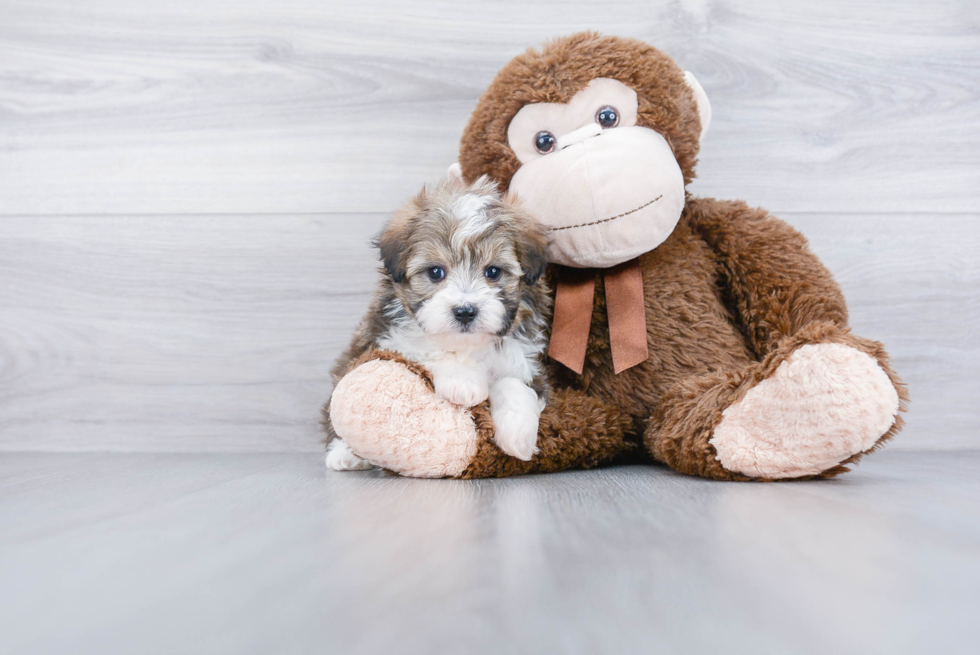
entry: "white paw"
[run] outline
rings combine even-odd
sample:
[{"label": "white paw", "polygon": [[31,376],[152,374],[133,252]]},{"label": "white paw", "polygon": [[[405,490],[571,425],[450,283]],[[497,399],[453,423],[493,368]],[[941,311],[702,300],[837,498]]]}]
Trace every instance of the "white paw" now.
[{"label": "white paw", "polygon": [[491,393],[491,413],[495,430],[494,439],[497,445],[507,454],[524,461],[529,461],[537,451],[537,439],[539,423],[540,407],[537,395],[534,391],[515,378],[507,378],[496,383]]},{"label": "white paw", "polygon": [[873,358],[853,348],[840,344],[818,344],[802,346],[779,366],[773,375],[749,390],[741,401],[727,408],[710,441],[716,450],[719,460],[726,469],[754,477],[789,478],[818,474],[829,469],[855,454],[869,450],[892,425],[899,410],[899,397],[889,378]]},{"label": "white paw", "polygon": [[489,390],[486,377],[477,372],[461,368],[439,374],[433,373],[433,382],[436,393],[450,402],[463,407],[472,407],[479,404],[488,398]]},{"label": "white paw", "polygon": [[328,445],[325,463],[328,469],[339,471],[364,470],[374,468],[371,463],[355,455],[348,445],[342,439],[336,438]]}]

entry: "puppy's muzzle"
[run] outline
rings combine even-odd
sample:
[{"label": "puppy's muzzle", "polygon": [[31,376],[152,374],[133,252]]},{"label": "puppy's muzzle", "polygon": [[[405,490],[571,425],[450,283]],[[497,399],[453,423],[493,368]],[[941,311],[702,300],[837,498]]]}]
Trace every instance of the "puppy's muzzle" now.
[{"label": "puppy's muzzle", "polygon": [[466,325],[473,321],[478,316],[478,311],[476,307],[470,304],[465,304],[456,306],[453,309],[453,314],[456,320],[461,324]]}]

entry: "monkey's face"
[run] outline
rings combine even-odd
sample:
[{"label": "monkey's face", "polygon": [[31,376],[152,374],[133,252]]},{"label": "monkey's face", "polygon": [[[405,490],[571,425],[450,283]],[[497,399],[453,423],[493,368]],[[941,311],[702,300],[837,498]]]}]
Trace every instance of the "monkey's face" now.
[{"label": "monkey's face", "polygon": [[[550,229],[549,261],[575,267],[612,267],[657,247],[670,235],[679,219],[685,203],[685,179],[668,141],[657,130],[637,125],[638,103],[637,93],[621,81],[597,77],[565,103],[537,103],[524,105],[510,122],[507,132],[508,144],[521,164],[510,182],[510,191],[519,195],[528,211]],[[692,77],[686,78],[698,100],[705,95]]]}]

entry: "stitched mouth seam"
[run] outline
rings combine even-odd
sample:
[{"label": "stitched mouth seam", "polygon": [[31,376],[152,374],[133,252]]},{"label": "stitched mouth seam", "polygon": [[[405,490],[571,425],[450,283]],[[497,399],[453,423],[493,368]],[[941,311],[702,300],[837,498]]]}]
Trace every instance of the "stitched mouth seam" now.
[{"label": "stitched mouth seam", "polygon": [[661,199],[663,195],[660,195],[648,202],[634,209],[615,216],[581,224],[550,228],[549,231],[552,232],[583,227],[592,226],[608,222],[624,217],[641,210]]}]

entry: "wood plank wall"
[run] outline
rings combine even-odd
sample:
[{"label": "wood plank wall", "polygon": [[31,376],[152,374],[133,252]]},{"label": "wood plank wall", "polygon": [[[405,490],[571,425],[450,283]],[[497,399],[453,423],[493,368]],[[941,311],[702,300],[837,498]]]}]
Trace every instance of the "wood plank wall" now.
[{"label": "wood plank wall", "polygon": [[845,287],[857,332],[886,342],[914,395],[908,428],[894,448],[980,448],[977,326],[980,304],[980,11],[972,1],[775,1],[454,2],[205,0],[147,3],[0,0],[0,450],[260,451],[317,449],[316,410],[329,389],[327,370],[364,308],[375,264],[367,242],[388,211],[453,162],[460,132],[482,89],[510,57],[551,37],[586,29],[642,38],[662,48],[698,77],[713,102],[714,116],[692,193],[741,198],[769,209],[799,227]]}]

